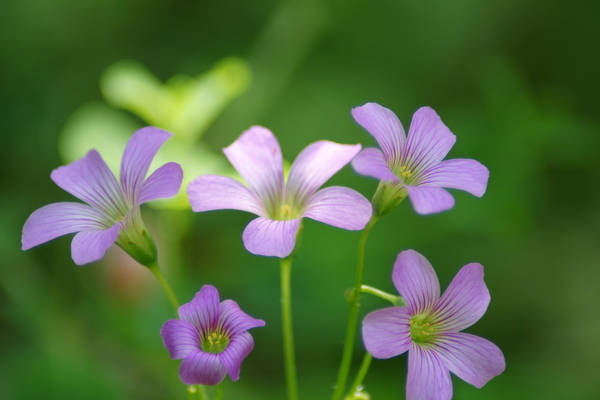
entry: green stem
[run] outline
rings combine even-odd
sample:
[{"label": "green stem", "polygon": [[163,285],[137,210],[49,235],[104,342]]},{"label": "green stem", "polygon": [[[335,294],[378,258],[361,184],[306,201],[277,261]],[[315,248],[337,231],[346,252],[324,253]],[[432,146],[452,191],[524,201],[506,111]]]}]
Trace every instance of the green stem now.
[{"label": "green stem", "polygon": [[292,320],[291,297],[291,275],[292,255],[281,260],[281,291],[282,313],[283,347],[287,391],[289,400],[298,400],[298,390],[293,332]]},{"label": "green stem", "polygon": [[197,385],[198,389],[198,396],[199,400],[210,400],[210,398],[207,392],[205,385]]},{"label": "green stem", "polygon": [[160,268],[156,262],[148,265],[148,267],[160,284],[165,293],[169,299],[174,309],[176,316],[178,313],[179,303],[173,291],[162,273]]},{"label": "green stem", "polygon": [[404,299],[400,296],[393,295],[389,293],[380,290],[371,286],[366,285],[362,285],[360,290],[364,293],[368,293],[387,301],[391,302],[395,306],[406,306]]},{"label": "green stem", "polygon": [[358,311],[361,294],[361,289],[364,271],[364,259],[366,243],[369,234],[373,226],[380,217],[373,215],[363,231],[360,238],[358,249],[356,277],[354,289],[351,294],[349,315],[343,354],[332,400],[341,400],[344,393],[350,368],[355,341],[358,318]]},{"label": "green stem", "polygon": [[189,385],[188,388],[188,399],[191,400],[197,399],[198,400],[209,400],[205,387],[202,385]]},{"label": "green stem", "polygon": [[217,394],[215,400],[222,400],[223,396],[223,382],[221,382],[217,387]]},{"label": "green stem", "polygon": [[188,395],[188,400],[193,400],[197,397],[195,395],[197,391],[197,389],[195,385],[191,385],[187,387]]},{"label": "green stem", "polygon": [[363,361],[355,379],[350,389],[349,394],[351,395],[357,392],[362,385],[362,383],[369,369],[372,359],[372,355],[368,352],[366,352]]}]

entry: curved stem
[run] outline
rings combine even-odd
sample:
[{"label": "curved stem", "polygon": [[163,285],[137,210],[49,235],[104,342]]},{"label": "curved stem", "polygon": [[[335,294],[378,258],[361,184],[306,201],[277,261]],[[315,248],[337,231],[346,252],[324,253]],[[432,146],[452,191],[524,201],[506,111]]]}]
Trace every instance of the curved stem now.
[{"label": "curved stem", "polygon": [[372,355],[368,352],[366,352],[363,361],[355,379],[350,389],[349,394],[351,395],[357,392],[362,385],[362,383],[369,369],[372,359]]},{"label": "curved stem", "polygon": [[364,271],[364,259],[366,243],[369,234],[373,226],[380,217],[373,215],[363,231],[359,241],[357,261],[357,266],[355,284],[350,301],[350,306],[346,336],[342,358],[333,396],[332,400],[341,400],[344,393],[350,368],[355,341],[358,318],[359,301],[361,296],[361,289]]},{"label": "curved stem", "polygon": [[173,291],[163,275],[161,270],[156,262],[148,265],[148,267],[160,284],[163,290],[169,299],[174,309],[176,316],[178,313],[179,303]]},{"label": "curved stem", "polygon": [[406,303],[402,297],[385,292],[371,286],[367,285],[362,285],[360,290],[364,293],[368,293],[387,301],[391,303],[395,306],[406,306]]},{"label": "curved stem", "polygon": [[282,314],[283,345],[287,392],[289,400],[298,400],[298,390],[294,343],[292,319],[291,296],[291,273],[292,257],[290,256],[281,260],[281,292]]}]

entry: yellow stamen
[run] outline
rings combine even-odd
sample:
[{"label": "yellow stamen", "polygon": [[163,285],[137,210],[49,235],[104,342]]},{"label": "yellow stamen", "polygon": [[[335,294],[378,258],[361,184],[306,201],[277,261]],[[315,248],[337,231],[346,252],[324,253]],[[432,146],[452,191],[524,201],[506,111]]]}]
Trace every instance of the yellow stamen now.
[{"label": "yellow stamen", "polygon": [[412,173],[408,168],[407,166],[402,166],[400,169],[400,174],[402,178],[409,178],[412,174]]}]

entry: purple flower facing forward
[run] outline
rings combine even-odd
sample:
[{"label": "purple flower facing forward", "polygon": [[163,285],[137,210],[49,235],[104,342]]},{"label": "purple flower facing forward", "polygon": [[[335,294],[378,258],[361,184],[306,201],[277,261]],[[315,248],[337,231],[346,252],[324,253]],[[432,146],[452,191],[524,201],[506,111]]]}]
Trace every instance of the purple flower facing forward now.
[{"label": "purple flower facing forward", "polygon": [[454,159],[442,161],[455,143],[456,138],[443,123],[435,111],[428,107],[422,107],[414,113],[407,137],[397,116],[390,110],[374,103],[368,103],[352,110],[353,118],[376,139],[381,149],[371,148],[365,149],[354,158],[352,165],[358,173],[376,178],[381,181],[373,201],[376,212],[380,215],[384,215],[392,211],[404,198],[409,197],[416,211],[420,214],[429,214],[443,211],[454,207],[454,197],[443,188],[461,189],[479,197],[485,193],[489,175],[488,169],[477,161],[469,159]]},{"label": "purple flower facing forward", "polygon": [[180,378],[184,384],[218,385],[224,378],[227,373],[234,382],[239,379],[241,363],[254,347],[253,337],[246,331],[252,328],[264,326],[265,322],[251,317],[242,311],[234,300],[226,300],[220,303],[219,294],[216,288],[205,284],[190,303],[182,305],[179,309],[180,320],[169,320],[162,326],[161,333],[164,344],[172,359],[183,359],[180,369]]},{"label": "purple flower facing forward", "polygon": [[77,232],[71,244],[72,259],[80,266],[101,259],[109,247],[115,242],[141,264],[146,265],[156,261],[156,248],[141,218],[139,205],[153,199],[172,197],[179,191],[182,179],[182,170],[178,163],[168,163],[160,167],[145,180],[150,165],[157,151],[172,134],[153,127],[146,127],[135,132],[125,148],[121,163],[120,183],[115,177],[97,151],[92,149],[82,158],[52,171],[51,178],[59,187],[88,204],[68,202],[53,203],[43,207],[32,213],[25,223],[22,235],[22,249],[26,250],[61,236]]},{"label": "purple flower facing forward", "polygon": [[459,331],[472,325],[482,317],[488,306],[491,297],[483,280],[483,266],[474,263],[463,266],[441,298],[439,281],[430,263],[416,251],[408,250],[400,253],[395,264],[392,277],[394,284],[406,303],[405,307],[393,307],[372,312],[365,317],[362,330],[364,346],[376,358],[384,359],[396,356],[408,351],[407,400],[444,400],[452,398],[451,371],[465,381],[480,388],[491,379],[505,370],[504,356],[497,346],[485,339]]},{"label": "purple flower facing forward", "polygon": [[248,185],[248,187],[233,179],[214,175],[202,175],[188,185],[189,200],[194,211],[204,211],[224,209],[236,209],[259,215],[244,229],[243,238],[245,248],[253,254],[283,258],[289,256],[295,245],[297,232],[302,218],[307,217],[337,227],[350,230],[362,230],[371,217],[371,206],[368,200],[354,190],[343,187],[329,187],[318,191],[319,187],[344,166],[360,151],[361,145],[346,145],[325,141],[319,141],[311,144],[302,151],[291,166],[287,183],[284,178],[282,156],[279,144],[274,135],[266,128],[255,126],[245,132],[232,144],[223,150],[226,156]]}]

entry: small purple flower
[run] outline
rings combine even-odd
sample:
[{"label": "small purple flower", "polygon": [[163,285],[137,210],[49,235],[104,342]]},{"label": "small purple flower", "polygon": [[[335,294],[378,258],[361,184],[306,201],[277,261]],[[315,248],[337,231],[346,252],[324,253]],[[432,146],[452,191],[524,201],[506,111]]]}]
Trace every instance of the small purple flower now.
[{"label": "small purple flower", "polygon": [[22,249],[26,250],[38,245],[67,234],[78,232],[73,239],[71,247],[73,259],[78,266],[100,260],[114,241],[144,266],[156,260],[156,248],[142,221],[139,205],[153,199],[172,197],[179,191],[182,179],[182,170],[179,164],[171,162],[160,167],[145,179],[150,165],[157,151],[172,134],[153,127],[147,127],[136,131],[129,141],[124,151],[121,163],[120,183],[115,177],[97,151],[92,149],[82,158],[52,171],[51,178],[59,187],[88,204],[68,202],[53,203],[45,206],[32,213],[25,223],[22,234]]},{"label": "small purple flower", "polygon": [[400,252],[394,267],[392,278],[395,286],[406,303],[405,307],[393,307],[375,311],[365,317],[362,330],[364,346],[375,358],[384,359],[393,357],[408,351],[408,374],[406,394],[407,400],[444,400],[452,398],[451,371],[465,381],[479,388],[505,370],[505,361],[501,350],[488,340],[460,331],[472,325],[482,317],[488,306],[490,299],[489,292],[483,280],[483,266],[476,263],[467,264],[458,273],[441,298],[438,278],[430,263],[420,254],[412,250]]},{"label": "small purple flower", "polygon": [[189,199],[194,212],[224,209],[235,209],[249,212],[260,216],[249,223],[243,234],[244,246],[253,254],[283,258],[288,256],[294,248],[301,219],[307,217],[337,227],[350,230],[362,230],[371,217],[371,206],[368,200],[354,190],[343,187],[329,187],[318,191],[319,187],[344,166],[360,151],[361,145],[346,145],[325,141],[319,141],[311,144],[300,153],[290,168],[288,180],[284,179],[282,156],[278,141],[268,129],[256,125],[245,132],[232,144],[223,150],[226,156],[248,185],[247,187],[234,179],[213,175],[202,175],[188,185]]},{"label": "small purple flower", "polygon": [[358,173],[376,178],[382,181],[379,190],[380,204],[375,204],[383,214],[390,212],[405,197],[410,197],[413,206],[419,214],[429,214],[451,209],[454,205],[454,197],[443,188],[461,189],[479,197],[485,193],[489,175],[488,169],[477,161],[469,159],[454,159],[442,161],[455,143],[456,138],[443,123],[435,111],[428,107],[419,108],[413,116],[407,137],[397,116],[390,110],[375,103],[368,103],[352,110],[353,118],[374,137],[382,149],[370,148],[365,149],[354,158],[352,165]]},{"label": "small purple flower", "polygon": [[179,314],[180,320],[169,320],[162,326],[161,333],[164,344],[172,359],[183,359],[180,369],[180,378],[184,384],[218,385],[224,378],[227,373],[234,382],[239,379],[241,364],[254,347],[253,337],[246,331],[252,328],[265,326],[265,322],[251,317],[242,311],[234,300],[226,300],[220,303],[219,293],[215,287],[206,284],[195,296],[192,301],[179,307]]}]

